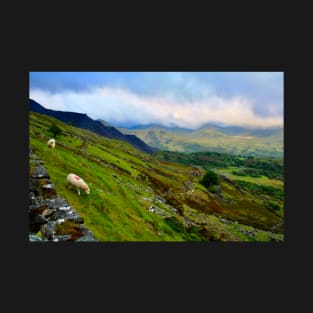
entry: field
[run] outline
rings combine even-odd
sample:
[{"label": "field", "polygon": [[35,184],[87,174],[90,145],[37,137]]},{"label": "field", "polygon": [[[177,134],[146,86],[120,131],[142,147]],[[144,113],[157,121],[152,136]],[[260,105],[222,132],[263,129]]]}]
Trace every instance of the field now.
[{"label": "field", "polygon": [[233,174],[234,171],[237,171],[241,169],[240,167],[227,167],[229,168],[218,169],[218,172],[225,175],[231,179],[234,180],[241,180],[253,183],[259,185],[261,185],[270,186],[278,188],[283,188],[283,181],[281,180],[271,178],[271,179],[263,175],[260,177],[243,176],[239,175]]}]

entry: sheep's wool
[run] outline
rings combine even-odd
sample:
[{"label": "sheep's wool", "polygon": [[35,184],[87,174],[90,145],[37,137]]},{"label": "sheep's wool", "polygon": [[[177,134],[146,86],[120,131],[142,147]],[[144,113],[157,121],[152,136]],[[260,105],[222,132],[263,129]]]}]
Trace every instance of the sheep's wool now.
[{"label": "sheep's wool", "polygon": [[89,188],[87,184],[85,183],[83,179],[76,175],[72,173],[68,175],[67,178],[68,183],[87,192],[88,191],[89,193]]}]

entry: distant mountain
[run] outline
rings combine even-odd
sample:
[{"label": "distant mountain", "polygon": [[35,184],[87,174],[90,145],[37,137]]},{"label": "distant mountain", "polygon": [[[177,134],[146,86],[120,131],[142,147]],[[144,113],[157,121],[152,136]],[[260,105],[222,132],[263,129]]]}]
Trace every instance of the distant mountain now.
[{"label": "distant mountain", "polygon": [[207,124],[198,129],[193,130],[175,127],[171,128],[153,124],[150,125],[133,127],[132,129],[119,129],[125,134],[133,134],[145,141],[149,145],[160,149],[181,152],[191,152],[212,151],[224,153],[237,154],[256,156],[283,157],[283,127],[269,128],[253,128],[234,126],[223,126],[211,124]]},{"label": "distant mountain", "polygon": [[35,112],[51,116],[63,122],[70,124],[74,126],[94,132],[105,137],[121,140],[127,142],[137,149],[150,154],[154,153],[157,149],[151,147],[144,142],[140,139],[135,136],[128,136],[123,134],[118,130],[112,126],[106,126],[104,121],[94,120],[89,117],[85,114],[72,112],[59,111],[47,109],[37,102],[29,98],[29,110]]},{"label": "distant mountain", "polygon": [[278,132],[276,131],[282,130],[282,127],[259,128],[255,127],[253,128],[238,126],[220,126],[213,124],[209,123],[204,125],[196,131],[198,131],[208,129],[213,129],[217,131],[221,132],[227,135],[236,136],[236,135],[241,136],[251,136],[262,137],[271,136]]},{"label": "distant mountain", "polygon": [[127,128],[120,128],[123,130],[127,132],[129,130],[142,130],[142,129],[146,130],[151,129],[149,130],[154,130],[156,129],[166,131],[173,133],[179,133],[181,134],[188,133],[192,132],[192,129],[185,128],[174,126],[173,127],[165,126],[157,124],[149,124],[145,125],[138,125]]},{"label": "distant mountain", "polygon": [[236,126],[228,126],[226,127],[219,127],[218,129],[225,134],[230,135],[252,136],[259,137],[266,137],[274,135],[277,131],[282,130],[282,128],[276,128],[278,127],[272,128],[248,128]]}]

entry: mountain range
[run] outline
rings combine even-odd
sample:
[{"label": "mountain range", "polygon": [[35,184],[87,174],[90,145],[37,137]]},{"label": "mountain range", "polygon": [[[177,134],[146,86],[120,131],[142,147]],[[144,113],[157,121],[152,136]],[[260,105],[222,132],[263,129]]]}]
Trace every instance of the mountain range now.
[{"label": "mountain range", "polygon": [[131,129],[117,128],[125,134],[132,134],[137,136],[151,146],[164,150],[189,153],[194,152],[212,151],[221,153],[240,154],[247,156],[254,156],[277,157],[281,158],[283,155],[283,143],[284,133],[282,127],[264,128],[252,128],[236,126],[220,126],[212,124],[207,124],[195,130],[185,128],[173,127],[167,127],[155,124],[144,125],[132,127]]},{"label": "mountain range", "polygon": [[124,134],[112,126],[108,123],[102,120],[93,120],[86,114],[71,112],[51,110],[52,109],[47,109],[37,102],[29,98],[29,110],[34,112],[51,116],[61,121],[76,127],[88,130],[93,132],[97,134],[108,138],[121,140],[126,142],[130,144],[137,149],[144,152],[151,154],[158,150],[158,149],[151,147],[144,142],[133,134]]},{"label": "mountain range", "polygon": [[284,132],[282,127],[262,128],[252,128],[237,126],[224,126],[208,123],[197,129],[191,129],[174,126],[168,127],[157,124],[139,125],[126,128],[118,128],[101,119],[93,120],[86,114],[71,112],[59,111],[47,109],[34,100],[30,99],[29,104],[30,111],[51,116],[63,122],[71,124],[73,126],[85,129],[91,131],[108,138],[121,140],[131,144],[135,148],[147,153],[152,154],[159,150],[163,150],[190,153],[208,151],[238,155],[249,156],[272,157],[283,158],[284,145]]}]

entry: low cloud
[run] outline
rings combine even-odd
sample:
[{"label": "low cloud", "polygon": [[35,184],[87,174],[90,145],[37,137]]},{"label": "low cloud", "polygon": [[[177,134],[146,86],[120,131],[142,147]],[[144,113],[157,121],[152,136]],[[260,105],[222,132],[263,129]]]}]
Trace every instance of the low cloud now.
[{"label": "low cloud", "polygon": [[258,115],[254,110],[255,104],[255,99],[241,96],[225,97],[217,95],[210,91],[206,96],[198,100],[186,99],[182,102],[178,98],[139,94],[129,90],[121,88],[103,87],[98,87],[87,91],[75,92],[71,90],[53,93],[46,90],[36,89],[30,89],[30,97],[48,109],[85,113],[93,119],[101,118],[115,125],[134,125],[156,123],[166,126],[176,125],[181,127],[196,128],[200,127],[204,124],[211,122],[218,122],[231,125],[258,127],[262,127],[283,126],[283,119],[282,114],[275,109],[284,105],[277,103],[273,103],[273,114],[269,116]]}]

